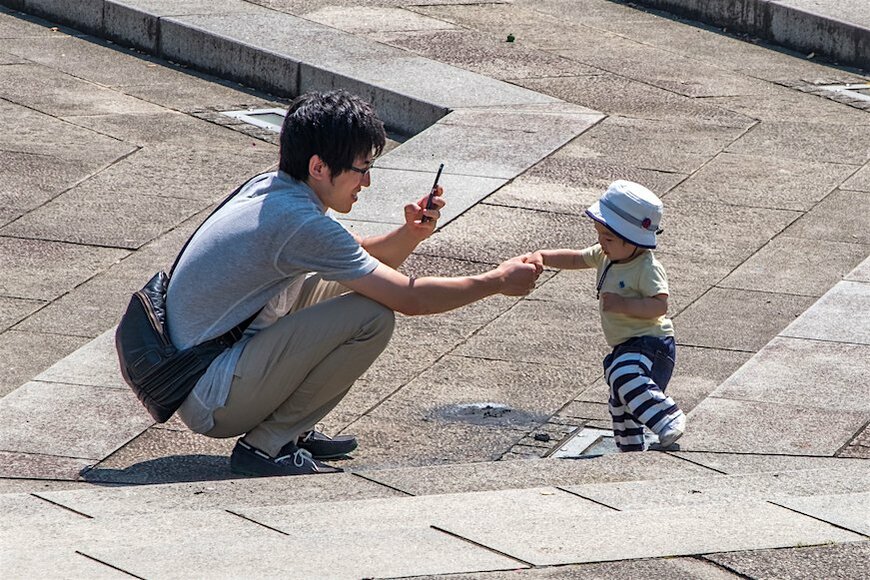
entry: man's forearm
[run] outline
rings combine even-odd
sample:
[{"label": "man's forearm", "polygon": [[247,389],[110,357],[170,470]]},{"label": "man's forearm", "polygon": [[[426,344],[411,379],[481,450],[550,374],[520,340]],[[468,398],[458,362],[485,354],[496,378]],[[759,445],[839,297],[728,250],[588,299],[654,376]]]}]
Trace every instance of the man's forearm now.
[{"label": "man's forearm", "polygon": [[378,260],[394,269],[398,269],[419,244],[421,240],[412,235],[405,225],[387,234],[376,236],[372,236],[362,239],[360,243],[367,252]]}]

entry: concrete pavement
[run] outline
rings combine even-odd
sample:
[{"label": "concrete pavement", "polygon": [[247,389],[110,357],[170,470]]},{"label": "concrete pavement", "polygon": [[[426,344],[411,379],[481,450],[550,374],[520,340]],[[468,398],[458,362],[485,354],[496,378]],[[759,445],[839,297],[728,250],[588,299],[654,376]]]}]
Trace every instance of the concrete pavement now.
[{"label": "concrete pavement", "polygon": [[[249,83],[289,80],[285,90],[347,85],[371,97],[397,134],[368,193],[347,226],[369,232],[390,226],[405,199],[426,188],[437,161],[445,160],[452,215],[406,265],[414,274],[471,272],[536,246],[581,245],[592,239],[581,212],[613,178],[627,177],[647,184],[666,201],[666,231],[659,255],[670,273],[681,360],[670,391],[691,416],[680,451],[556,460],[555,456],[607,453],[606,437],[580,449],[582,435],[608,426],[600,360],[604,351],[588,275],[552,271],[528,299],[494,298],[445,316],[401,320],[391,347],[326,422],[327,432],[357,432],[363,444],[341,475],[287,480],[235,480],[225,458],[233,443],[191,435],[177,422],[154,427],[116,375],[111,330],[130,292],[171,259],[198,219],[242,177],[275,164],[274,135],[223,117],[221,111],[282,106],[285,99],[197,73],[46,22],[0,12],[0,101],[8,129],[0,142],[5,182],[0,224],[4,279],[0,286],[0,350],[3,362],[0,440],[3,544],[0,560],[16,577],[133,574],[141,577],[216,576],[383,577],[510,571],[510,577],[821,577],[861,577],[868,550],[867,402],[869,239],[866,232],[870,119],[859,101],[822,86],[867,83],[862,72],[839,68],[605,1],[411,6],[394,3],[334,6],[291,1],[198,3],[128,2],[26,3],[32,11],[62,8],[65,19],[114,39],[151,39],[155,52]],[[348,547],[339,558],[324,544]]]}]

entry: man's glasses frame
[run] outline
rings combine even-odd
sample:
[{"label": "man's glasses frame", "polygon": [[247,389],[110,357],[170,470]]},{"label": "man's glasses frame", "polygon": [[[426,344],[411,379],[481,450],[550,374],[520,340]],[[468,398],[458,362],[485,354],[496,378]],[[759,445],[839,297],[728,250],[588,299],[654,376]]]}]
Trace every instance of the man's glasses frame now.
[{"label": "man's glasses frame", "polygon": [[349,169],[363,176],[367,175],[373,168],[375,164],[371,163],[368,167],[364,169],[355,167],[351,165]]}]

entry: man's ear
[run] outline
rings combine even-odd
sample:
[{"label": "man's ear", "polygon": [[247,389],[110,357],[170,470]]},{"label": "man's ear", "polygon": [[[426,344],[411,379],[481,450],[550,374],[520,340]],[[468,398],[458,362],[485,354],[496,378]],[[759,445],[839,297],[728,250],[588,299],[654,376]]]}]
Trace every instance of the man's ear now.
[{"label": "man's ear", "polygon": [[330,171],[328,166],[319,156],[315,154],[309,160],[308,170],[310,178],[316,181],[329,180],[331,176]]}]

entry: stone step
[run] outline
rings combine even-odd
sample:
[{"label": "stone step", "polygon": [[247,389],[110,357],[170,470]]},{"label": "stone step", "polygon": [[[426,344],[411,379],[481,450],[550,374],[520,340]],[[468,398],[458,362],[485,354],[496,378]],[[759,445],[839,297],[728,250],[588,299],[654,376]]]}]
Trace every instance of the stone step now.
[{"label": "stone step", "polygon": [[170,511],[232,510],[276,506],[295,506],[376,499],[386,500],[414,496],[442,497],[541,488],[558,489],[619,511],[741,501],[750,498],[760,500],[865,492],[870,491],[870,462],[862,460],[831,460],[822,468],[819,463],[768,472],[727,475],[666,453],[611,455],[584,460],[543,459],[395,469],[284,478],[261,478],[67,490],[0,495],[0,500],[13,514],[16,503],[26,496],[88,517],[98,518]]},{"label": "stone step", "polygon": [[[193,511],[156,507],[149,514],[106,514],[92,518],[64,509],[52,514],[28,504],[29,518],[23,521],[4,516],[0,523],[4,540],[0,556],[9,577],[45,576],[45,554],[51,553],[54,566],[47,577],[84,574],[108,578],[119,569],[142,578],[199,576],[206,567],[212,577],[264,577],[274,576],[356,578],[458,573],[641,558],[650,558],[863,541],[870,528],[857,514],[866,514],[870,493],[860,493],[780,499],[778,505],[752,498],[718,503],[619,511],[554,487],[543,487],[411,497],[388,497],[360,500]],[[100,571],[93,566],[98,563],[112,568]]]}]

